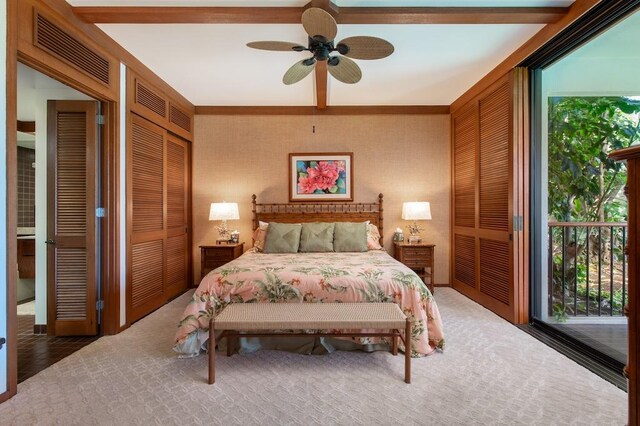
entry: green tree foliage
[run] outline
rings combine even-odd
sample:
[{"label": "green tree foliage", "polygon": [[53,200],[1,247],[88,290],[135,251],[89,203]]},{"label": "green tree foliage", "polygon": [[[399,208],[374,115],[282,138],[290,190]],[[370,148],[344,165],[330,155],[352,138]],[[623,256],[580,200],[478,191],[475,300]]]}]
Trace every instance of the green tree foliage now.
[{"label": "green tree foliage", "polygon": [[549,218],[559,221],[626,221],[626,200],[620,193],[626,179],[626,168],[624,164],[613,161],[606,155],[611,151],[627,147],[640,140],[640,101],[622,97],[551,97],[549,101],[549,141],[548,145],[549,171]]}]

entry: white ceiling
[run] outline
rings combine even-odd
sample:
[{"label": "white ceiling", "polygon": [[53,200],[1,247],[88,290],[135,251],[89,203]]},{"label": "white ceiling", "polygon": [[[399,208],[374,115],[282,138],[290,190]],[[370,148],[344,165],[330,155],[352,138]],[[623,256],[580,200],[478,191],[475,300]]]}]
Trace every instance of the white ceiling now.
[{"label": "white ceiling", "polygon": [[[195,105],[315,105],[313,74],[293,86],[285,86],[281,81],[283,75],[292,64],[308,56],[308,52],[269,52],[247,48],[246,42],[262,40],[280,40],[306,44],[307,37],[301,25],[259,24],[100,24],[103,30]],[[355,85],[343,84],[329,77],[328,105],[449,105],[470,87],[538,31],[544,25],[339,25],[337,40],[354,35],[369,35],[388,39],[395,47],[395,53],[387,58],[375,61],[357,61],[363,72],[363,79]],[[371,0],[365,1],[343,0],[334,2],[341,6],[569,6],[572,0],[456,0],[452,1],[422,0]],[[228,0],[218,1],[134,0],[67,0],[75,6],[102,5],[189,6],[302,6],[309,0]]]}]

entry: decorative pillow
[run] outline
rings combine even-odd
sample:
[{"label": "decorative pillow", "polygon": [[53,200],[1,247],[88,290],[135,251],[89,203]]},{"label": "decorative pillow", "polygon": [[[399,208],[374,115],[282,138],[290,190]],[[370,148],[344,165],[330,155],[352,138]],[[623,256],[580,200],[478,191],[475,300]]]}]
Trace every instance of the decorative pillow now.
[{"label": "decorative pillow", "polygon": [[381,237],[377,226],[367,222],[367,245],[369,250],[381,250],[382,246],[380,244],[380,239]]},{"label": "decorative pillow", "polygon": [[299,248],[302,225],[300,224],[278,223],[274,222],[270,223],[266,232],[266,235],[263,252],[267,253],[297,253]]},{"label": "decorative pillow", "polygon": [[263,251],[265,239],[269,223],[260,221],[259,223],[259,227],[254,231],[253,236],[253,247],[259,252]]},{"label": "decorative pillow", "polygon": [[336,222],[334,232],[334,251],[339,252],[365,252],[368,250],[367,245],[367,223],[365,222],[356,223],[350,222]]},{"label": "decorative pillow", "polygon": [[334,223],[326,223],[317,222],[313,223],[303,223],[302,225],[299,252],[333,252],[334,248],[333,242],[334,238]]}]

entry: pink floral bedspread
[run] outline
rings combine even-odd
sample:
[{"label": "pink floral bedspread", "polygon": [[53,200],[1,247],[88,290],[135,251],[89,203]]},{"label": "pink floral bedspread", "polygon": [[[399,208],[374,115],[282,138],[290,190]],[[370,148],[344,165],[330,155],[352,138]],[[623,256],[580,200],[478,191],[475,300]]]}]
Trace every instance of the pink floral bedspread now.
[{"label": "pink floral bedspread", "polygon": [[[344,302],[394,302],[413,320],[412,351],[414,356],[429,355],[437,349],[444,349],[444,338],[440,314],[434,298],[422,280],[411,270],[381,250],[359,253],[321,253],[265,254],[250,251],[231,262],[211,272],[203,279],[185,310],[176,333],[174,350],[183,356],[197,356],[208,339],[209,319],[230,303],[276,302],[302,302],[321,303]],[[380,339],[362,338],[359,343],[377,343]]]}]

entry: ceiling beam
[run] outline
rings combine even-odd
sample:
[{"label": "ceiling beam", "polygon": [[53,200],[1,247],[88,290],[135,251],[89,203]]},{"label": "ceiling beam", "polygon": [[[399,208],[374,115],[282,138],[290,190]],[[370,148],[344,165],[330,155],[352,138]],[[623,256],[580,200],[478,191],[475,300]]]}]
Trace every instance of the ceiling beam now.
[{"label": "ceiling beam", "polygon": [[568,8],[546,7],[375,7],[369,8],[359,7],[341,7],[337,21],[342,24],[545,24],[557,22],[568,12]]},{"label": "ceiling beam", "polygon": [[316,106],[319,110],[323,110],[327,108],[327,92],[328,76],[327,61],[316,61],[315,72],[316,98]]},{"label": "ceiling beam", "polygon": [[[343,24],[546,24],[558,22],[568,12],[569,8],[539,7],[377,7],[336,7],[330,2],[330,8],[338,23]],[[86,22],[99,24],[183,24],[187,23],[202,24],[298,24],[305,7],[139,7],[101,6],[99,7],[73,7],[73,12]]]},{"label": "ceiling beam", "polygon": [[195,106],[195,115],[317,115],[394,115],[398,114],[403,115],[448,115],[450,111],[449,105],[372,105],[370,106],[329,106],[325,109],[321,110],[313,106]]}]

